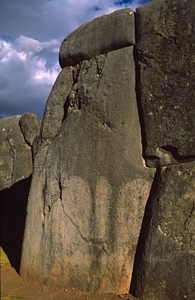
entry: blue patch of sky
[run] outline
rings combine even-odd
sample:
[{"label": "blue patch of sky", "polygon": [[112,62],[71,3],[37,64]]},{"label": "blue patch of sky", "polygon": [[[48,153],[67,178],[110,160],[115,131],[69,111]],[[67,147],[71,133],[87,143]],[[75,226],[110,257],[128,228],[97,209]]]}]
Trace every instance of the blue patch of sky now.
[{"label": "blue patch of sky", "polygon": [[9,35],[4,34],[0,36],[0,40],[1,39],[9,43],[13,43],[14,41],[14,39]]},{"label": "blue patch of sky", "polygon": [[[113,3],[116,5],[120,6],[121,5],[125,5],[123,4],[127,5],[131,5],[133,2],[133,0],[117,0]],[[142,5],[143,5],[152,1],[153,0],[141,0],[139,1],[141,6]]]},{"label": "blue patch of sky", "polygon": [[58,60],[58,53],[56,52],[51,52],[46,49],[43,49],[43,50],[36,54],[35,55],[44,60],[45,60],[47,70],[48,69],[52,69],[55,61],[56,63]]},{"label": "blue patch of sky", "polygon": [[121,5],[125,4],[128,5],[132,3],[134,1],[132,0],[118,0],[113,3],[116,5]]},{"label": "blue patch of sky", "polygon": [[[2,40],[8,43],[12,43],[13,45],[14,41],[14,40],[11,36],[3,34],[3,35],[0,36],[0,40]],[[0,57],[0,62],[3,58],[4,57]]]},{"label": "blue patch of sky", "polygon": [[94,6],[93,9],[95,11],[101,11],[102,9],[102,8],[98,6]]}]

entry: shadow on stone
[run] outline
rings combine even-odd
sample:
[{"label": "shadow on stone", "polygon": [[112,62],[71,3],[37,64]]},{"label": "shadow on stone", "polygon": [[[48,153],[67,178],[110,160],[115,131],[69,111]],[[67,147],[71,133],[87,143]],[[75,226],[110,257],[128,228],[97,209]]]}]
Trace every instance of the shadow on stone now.
[{"label": "shadow on stone", "polygon": [[1,239],[0,244],[4,251],[7,255],[12,266],[19,272],[21,257],[22,245],[25,225],[26,213],[27,202],[31,181],[31,175],[29,177],[14,184],[9,188],[0,191],[1,220]]},{"label": "shadow on stone", "polygon": [[140,273],[142,269],[142,259],[145,249],[145,244],[147,239],[148,233],[149,228],[153,212],[152,213],[153,203],[154,197],[156,193],[160,175],[161,171],[160,167],[156,172],[154,178],[149,197],[146,206],[143,220],[141,228],[138,242],[136,252],[133,269],[132,275],[132,279],[130,285],[130,294],[135,295],[135,291],[137,290],[137,282],[141,280],[140,279],[141,274]]},{"label": "shadow on stone", "polygon": [[[134,50],[135,71],[135,81],[136,87],[135,85],[136,93],[137,105],[139,117],[140,127],[141,131],[142,147],[143,148],[142,155],[144,159],[146,159],[145,154],[146,144],[145,128],[145,124],[143,116],[143,109],[141,104],[141,100],[140,81],[140,66],[138,62],[139,62],[139,49],[137,49],[137,45],[135,45]],[[135,23],[136,21],[136,15],[135,17]],[[136,29],[136,26],[135,27]],[[137,36],[137,33],[136,34]]]}]

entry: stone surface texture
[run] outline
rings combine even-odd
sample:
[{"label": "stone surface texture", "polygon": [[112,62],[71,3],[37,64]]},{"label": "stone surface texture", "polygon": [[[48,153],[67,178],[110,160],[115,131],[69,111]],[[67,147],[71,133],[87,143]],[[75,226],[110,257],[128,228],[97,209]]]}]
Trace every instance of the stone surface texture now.
[{"label": "stone surface texture", "polygon": [[32,161],[31,148],[26,142],[20,129],[19,123],[21,116],[19,115],[5,118],[0,120],[0,190],[2,190],[11,187],[13,184],[30,176],[32,172]]},{"label": "stone surface texture", "polygon": [[42,124],[41,129],[41,138],[43,141],[48,139],[52,139],[54,138],[62,123],[64,116],[64,106],[66,99],[68,96],[72,88],[73,82],[72,68],[71,67],[67,67],[62,70],[58,76],[54,84],[50,94],[48,98],[45,110]]},{"label": "stone surface texture", "polygon": [[129,46],[134,45],[135,41],[134,18],[134,11],[128,7],[124,9],[118,10],[110,14],[99,17],[93,20],[82,25],[75,31],[69,35],[65,38],[61,45],[59,56],[60,64],[62,68],[66,66],[74,65],[85,59],[89,59],[98,55],[107,53],[114,50]]},{"label": "stone surface texture", "polygon": [[21,117],[19,121],[20,128],[26,142],[31,148],[34,140],[36,136],[40,135],[40,130],[41,122],[39,118],[35,114],[31,113],[24,113]]},{"label": "stone surface texture", "polygon": [[1,241],[3,249],[8,255],[12,264],[23,277],[53,286],[79,289],[90,292],[110,292],[120,294],[129,292],[143,300],[165,300],[195,299],[195,123],[195,67],[195,0],[155,0],[150,3],[137,9],[136,14],[130,9],[123,9],[96,19],[81,26],[63,41],[60,49],[59,58],[62,69],[49,95],[42,123],[35,115],[29,113],[0,120],[0,191],[3,226]]},{"label": "stone surface texture", "polygon": [[161,166],[184,161],[195,157],[195,70],[195,4],[194,0],[184,1],[155,0],[150,3],[137,9],[136,14],[137,39],[136,48],[137,57],[140,69],[139,96],[139,100],[141,105],[142,123],[142,130],[144,135],[145,145],[145,156],[148,166]]},{"label": "stone surface texture", "polygon": [[[57,286],[76,287],[89,292],[105,292],[128,293],[136,247],[145,207],[152,183],[154,171],[145,167],[142,160],[141,138],[135,91],[135,69],[133,55],[133,47],[126,47],[91,59],[83,61],[72,69],[74,81],[72,88],[65,102],[63,113],[59,112],[59,119],[63,121],[54,139],[49,139],[43,142],[36,155],[31,190],[28,201],[26,229],[24,239],[22,260],[20,272],[22,276]],[[50,125],[50,119],[43,120],[45,128]],[[53,113],[57,115],[53,105]],[[54,103],[52,98],[49,103]]]},{"label": "stone surface texture", "polygon": [[144,229],[143,240],[138,247],[140,247],[142,254],[138,261],[136,288],[136,296],[141,300],[160,300],[169,299],[174,300],[183,299],[187,299],[191,300],[195,299],[195,162],[166,167],[161,169],[158,181],[152,199],[150,199],[150,214],[146,215],[145,219],[150,220]]}]

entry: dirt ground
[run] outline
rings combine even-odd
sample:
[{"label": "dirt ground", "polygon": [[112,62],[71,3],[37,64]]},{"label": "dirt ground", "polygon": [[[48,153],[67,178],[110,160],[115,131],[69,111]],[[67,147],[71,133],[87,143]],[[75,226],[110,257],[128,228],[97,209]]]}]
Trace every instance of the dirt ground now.
[{"label": "dirt ground", "polygon": [[1,299],[4,300],[122,300],[120,299],[127,300],[133,300],[138,299],[128,294],[123,295],[107,294],[92,294],[86,293],[76,289],[52,288],[35,282],[29,281],[23,279],[18,275],[16,271],[10,264],[5,253],[1,250]]}]

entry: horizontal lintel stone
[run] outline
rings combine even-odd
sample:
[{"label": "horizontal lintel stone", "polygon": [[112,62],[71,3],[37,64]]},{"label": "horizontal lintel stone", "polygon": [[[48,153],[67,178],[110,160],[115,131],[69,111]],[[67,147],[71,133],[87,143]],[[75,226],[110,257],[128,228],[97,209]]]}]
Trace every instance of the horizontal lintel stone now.
[{"label": "horizontal lintel stone", "polygon": [[67,36],[63,41],[60,48],[59,58],[60,66],[63,68],[71,65],[73,66],[83,60],[88,59],[101,54],[105,54],[111,51],[130,46],[135,44],[134,14],[133,10],[129,8],[118,10],[108,15],[104,15],[82,25],[76,30]]}]

